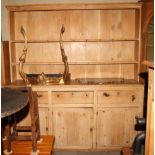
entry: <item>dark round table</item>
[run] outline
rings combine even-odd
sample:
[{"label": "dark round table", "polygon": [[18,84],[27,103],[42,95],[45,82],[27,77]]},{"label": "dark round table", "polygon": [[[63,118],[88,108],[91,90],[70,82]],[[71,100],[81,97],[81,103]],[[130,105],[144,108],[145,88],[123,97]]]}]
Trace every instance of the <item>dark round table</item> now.
[{"label": "dark round table", "polygon": [[16,88],[18,89],[6,88],[1,88],[1,118],[3,118],[7,116],[9,116],[19,111],[25,107],[28,103],[28,98],[27,89],[25,88],[20,89]]},{"label": "dark round table", "polygon": [[[1,118],[8,117],[8,124],[5,126],[6,136],[7,137],[6,140],[7,141],[6,150],[4,150],[4,152],[8,154],[8,153],[12,153],[11,148],[11,142],[10,138],[11,134],[10,125],[11,115],[14,114],[24,108],[28,103],[29,98],[28,95],[28,91],[26,87],[18,88],[11,88],[3,87],[5,88],[1,88]],[[1,151],[2,155],[3,154],[3,147]]]}]

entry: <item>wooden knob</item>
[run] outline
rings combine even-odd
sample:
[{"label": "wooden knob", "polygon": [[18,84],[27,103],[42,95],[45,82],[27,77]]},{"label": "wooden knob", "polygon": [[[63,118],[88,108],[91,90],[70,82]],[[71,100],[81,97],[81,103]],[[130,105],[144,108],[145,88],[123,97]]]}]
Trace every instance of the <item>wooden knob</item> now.
[{"label": "wooden knob", "polygon": [[105,92],[104,91],[103,96],[108,97],[111,95],[109,94]]}]

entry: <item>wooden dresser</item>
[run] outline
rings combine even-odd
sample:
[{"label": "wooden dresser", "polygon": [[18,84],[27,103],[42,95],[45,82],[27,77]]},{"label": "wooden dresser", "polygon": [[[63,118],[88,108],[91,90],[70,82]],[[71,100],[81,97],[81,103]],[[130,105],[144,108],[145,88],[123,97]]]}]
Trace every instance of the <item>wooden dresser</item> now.
[{"label": "wooden dresser", "polygon": [[[37,92],[38,96],[41,132],[42,135],[55,135],[55,148],[62,149],[81,149],[96,150],[119,149],[125,146],[131,146],[136,133],[134,129],[135,120],[135,116],[142,117],[143,105],[143,84],[140,83],[139,74],[141,67],[141,10],[142,4],[138,3],[122,3],[120,4],[63,4],[35,5],[7,6],[9,14],[10,40],[10,61],[11,79],[14,84],[19,85],[21,78],[18,72],[19,62],[19,58],[24,47],[24,39],[20,32],[21,26],[23,26],[28,40],[28,48],[26,61],[24,65],[24,72],[31,74],[40,74],[43,72],[47,74],[53,74],[62,73],[64,69],[64,65],[61,58],[61,53],[59,45],[59,37],[62,24],[65,28],[64,39],[63,37],[65,51],[68,58],[68,62],[71,75],[71,80],[68,84],[60,85],[33,85],[33,90]],[[19,124],[29,124],[28,116]],[[101,80],[99,83],[92,80]]]}]

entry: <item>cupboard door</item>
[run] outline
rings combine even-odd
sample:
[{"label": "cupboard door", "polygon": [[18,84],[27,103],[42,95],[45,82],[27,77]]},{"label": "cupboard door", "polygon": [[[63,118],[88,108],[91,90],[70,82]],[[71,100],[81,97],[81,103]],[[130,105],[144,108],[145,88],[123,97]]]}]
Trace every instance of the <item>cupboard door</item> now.
[{"label": "cupboard door", "polygon": [[40,107],[39,109],[39,113],[40,127],[40,134],[43,135],[47,135],[48,134],[49,126],[48,121],[49,123],[48,119],[49,121],[48,117],[49,119],[48,115],[49,111],[48,112],[48,108],[44,108]]},{"label": "cupboard door", "polygon": [[93,112],[91,108],[55,108],[54,111],[54,133],[56,141],[55,142],[55,147],[58,148],[92,148],[92,135],[93,125],[92,127],[93,119]]},{"label": "cupboard door", "polygon": [[112,108],[106,108],[100,109],[98,110],[97,121],[97,146],[98,148],[107,147],[114,147],[131,146],[131,145],[136,134],[135,129],[134,131],[135,123],[135,117],[137,113],[137,108],[116,108],[110,107]]}]

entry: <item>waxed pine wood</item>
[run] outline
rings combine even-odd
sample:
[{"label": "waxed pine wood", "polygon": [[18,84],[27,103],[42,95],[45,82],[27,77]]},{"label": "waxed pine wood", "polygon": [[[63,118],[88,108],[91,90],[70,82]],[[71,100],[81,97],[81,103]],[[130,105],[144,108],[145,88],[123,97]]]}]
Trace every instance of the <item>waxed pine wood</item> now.
[{"label": "waxed pine wood", "polygon": [[138,93],[134,90],[114,90],[112,91],[102,91],[98,92],[98,105],[99,103],[102,107],[102,103],[103,105],[112,104],[136,104],[139,98]]},{"label": "waxed pine wood", "polygon": [[[40,142],[38,142],[37,147],[37,151],[39,151],[39,155],[53,155],[53,147],[55,139],[54,136],[42,136],[41,139],[42,137],[42,141]],[[10,154],[15,155],[29,155],[33,152],[31,152],[32,150],[32,146],[31,141],[13,141],[12,144],[12,153]],[[4,142],[4,149],[5,147],[5,140]]]},{"label": "waxed pine wood", "polygon": [[[53,102],[55,104],[92,104],[93,102],[93,92],[89,91],[91,92],[85,91],[87,92],[80,92],[68,91],[66,92],[53,92],[51,93]],[[68,99],[71,98],[71,100]]]},{"label": "waxed pine wood", "polygon": [[[109,4],[101,5],[99,10],[99,5],[95,4],[96,5],[88,5],[88,8],[84,5],[68,5],[68,10],[66,5],[61,5],[59,10],[52,6],[48,7],[44,5],[43,6],[28,6],[33,9],[30,11],[27,6],[22,6],[14,8],[12,6],[8,7],[9,12],[10,24],[11,71],[11,77],[12,81],[19,79],[21,79],[18,72],[18,65],[23,46],[24,41],[20,31],[21,25],[25,29],[28,40],[28,51],[25,66],[24,64],[24,72],[34,74],[39,74],[43,72],[47,74],[54,74],[63,72],[63,62],[62,64],[59,43],[59,36],[62,23],[65,27],[65,31],[63,39],[65,43],[64,44],[65,51],[68,59],[72,79],[84,77],[88,78],[92,77],[107,78],[111,77],[139,80],[137,74],[140,70],[140,51],[141,41],[140,37],[141,31],[141,4],[120,4],[121,7],[116,4]],[[41,8],[45,7],[44,11],[37,10],[37,7],[41,7]],[[37,24],[42,22],[45,24]],[[89,70],[94,70],[93,73]],[[15,9],[15,12],[11,11]]]},{"label": "waxed pine wood", "polygon": [[93,115],[92,108],[54,108],[53,119],[54,119],[53,123],[54,127],[54,134],[57,138],[56,142],[55,147],[67,148],[83,148],[88,149],[92,148],[92,130]]},{"label": "waxed pine wood", "polygon": [[128,148],[123,148],[122,152],[121,150],[121,155],[133,155],[133,153],[134,153],[132,149]]},{"label": "waxed pine wood", "polygon": [[134,128],[133,124],[135,123],[135,119],[137,108],[121,108],[112,107],[108,108],[103,108],[98,110],[97,121],[97,147],[99,148],[109,146],[114,147],[123,146],[121,145],[125,146],[132,145],[133,140],[135,135]]},{"label": "waxed pine wood", "polygon": [[149,77],[148,92],[147,110],[147,119],[146,134],[145,149],[145,155],[153,155],[154,153],[154,68],[149,68]]},{"label": "waxed pine wood", "polygon": [[11,82],[10,75],[10,68],[9,53],[9,43],[8,41],[4,41],[2,42],[1,43],[1,85],[5,85],[10,83]]},{"label": "waxed pine wood", "polygon": [[42,109],[40,106],[39,110],[39,114],[40,118],[39,117],[40,121],[40,129],[41,135],[50,135],[48,131],[49,131],[49,124],[48,126],[49,122],[49,116],[48,118],[49,114],[49,109],[47,108],[42,107]]},{"label": "waxed pine wood", "polygon": [[[137,115],[142,117],[143,89],[143,84],[140,84],[138,74],[140,72],[141,50],[141,9],[142,5],[138,3],[121,4],[64,4],[42,5],[32,5],[8,6],[10,26],[10,52],[11,74],[11,79],[14,84],[19,85],[17,80],[21,80],[18,70],[19,58],[22,53],[24,45],[24,41],[20,31],[21,24],[24,28],[28,39],[28,51],[24,68],[24,73],[39,74],[43,72],[47,74],[56,74],[64,71],[59,44],[59,37],[62,24],[65,26],[65,32],[63,38],[65,52],[68,58],[69,67],[71,75],[71,79],[82,78],[122,78],[128,81],[122,84],[115,84],[117,83],[96,85],[97,84],[74,84],[74,82],[69,85],[33,85],[33,91],[37,92],[40,120],[41,134],[54,135],[56,140],[54,145],[55,149],[69,149],[102,150],[113,149],[117,150],[125,146],[131,146],[132,141],[136,132],[134,129],[134,119]],[[29,123],[28,116],[21,124]],[[112,128],[116,128],[115,132]],[[116,138],[121,136],[121,139]]]},{"label": "waxed pine wood", "polygon": [[[124,146],[131,146],[132,141],[137,133],[134,129],[135,121],[136,116],[142,117],[143,89],[143,84],[109,84],[107,85],[64,85],[63,87],[58,85],[48,86],[33,86],[33,91],[40,92],[37,94],[48,94],[48,104],[39,103],[39,112],[41,119],[40,123],[41,129],[41,134],[55,135],[56,139],[55,149],[73,149],[80,150],[78,149],[95,150],[116,150],[120,149]],[[44,96],[40,96],[44,100]],[[121,134],[122,138],[118,138]],[[120,100],[120,95],[123,100]],[[104,104],[103,98],[106,102]],[[134,98],[132,97],[134,94]],[[84,104],[84,100],[86,101]],[[77,100],[76,102],[75,97]]]}]

